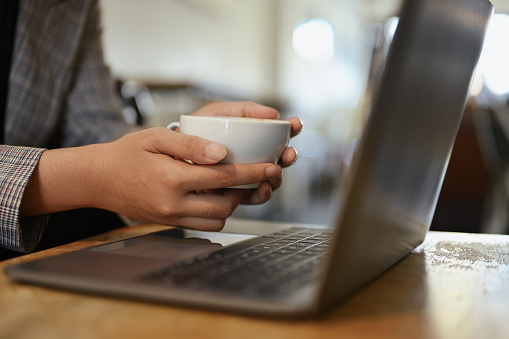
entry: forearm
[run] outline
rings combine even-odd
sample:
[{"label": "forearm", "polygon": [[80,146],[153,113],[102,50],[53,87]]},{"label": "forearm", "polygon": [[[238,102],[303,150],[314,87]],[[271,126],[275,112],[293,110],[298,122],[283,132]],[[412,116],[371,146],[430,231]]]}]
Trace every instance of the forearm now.
[{"label": "forearm", "polygon": [[43,153],[24,192],[20,207],[20,218],[48,214],[60,211],[85,207],[96,207],[94,195],[100,194],[97,185],[99,175],[98,164],[100,157],[97,157],[98,149],[103,145],[97,144],[88,146],[48,150]]}]

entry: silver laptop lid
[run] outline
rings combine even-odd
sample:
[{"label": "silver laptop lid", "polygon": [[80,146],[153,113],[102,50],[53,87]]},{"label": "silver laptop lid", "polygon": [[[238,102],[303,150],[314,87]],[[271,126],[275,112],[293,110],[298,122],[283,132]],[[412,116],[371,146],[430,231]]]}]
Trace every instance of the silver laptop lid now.
[{"label": "silver laptop lid", "polygon": [[398,28],[395,34],[361,142],[348,179],[344,206],[338,219],[338,228],[325,284],[322,291],[320,307],[346,295],[385,270],[411,251],[423,241],[430,226],[449,159],[464,110],[469,90],[481,52],[488,23],[494,8],[488,0],[410,0],[403,3]]}]

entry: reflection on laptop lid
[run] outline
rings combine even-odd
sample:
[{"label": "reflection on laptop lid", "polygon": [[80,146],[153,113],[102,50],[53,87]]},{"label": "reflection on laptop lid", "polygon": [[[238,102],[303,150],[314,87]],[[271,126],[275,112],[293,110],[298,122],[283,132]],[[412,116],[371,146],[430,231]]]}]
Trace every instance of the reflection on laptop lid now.
[{"label": "reflection on laptop lid", "polygon": [[223,232],[213,234],[176,228],[148,235],[8,267],[5,272],[15,280],[61,288],[190,306],[269,316],[309,316],[322,311],[366,284],[410,252],[423,241],[430,225],[449,158],[465,105],[471,81],[481,52],[487,24],[494,9],[488,0],[407,0],[402,7],[399,23],[362,138],[344,189],[342,203],[335,224],[328,227],[269,223],[231,219]]},{"label": "reflection on laptop lid", "polygon": [[[462,117],[474,73],[482,48],[488,22],[493,10],[491,3],[481,0],[421,0],[417,1],[406,1],[403,5],[399,22],[377,92],[352,173],[344,209],[337,222],[338,233],[331,265],[322,296],[322,303],[341,297],[370,278],[375,271],[382,271],[404,256],[422,242],[430,226],[451,152]],[[349,276],[355,275],[356,279],[344,279],[344,275]]]}]

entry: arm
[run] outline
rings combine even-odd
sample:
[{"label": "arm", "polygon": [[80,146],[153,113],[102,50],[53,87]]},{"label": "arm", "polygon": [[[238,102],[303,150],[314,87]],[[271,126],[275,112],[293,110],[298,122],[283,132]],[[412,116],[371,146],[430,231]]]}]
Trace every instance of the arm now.
[{"label": "arm", "polygon": [[[296,160],[296,152],[290,148],[285,151],[281,165],[267,164],[236,165],[216,164],[227,154],[223,146],[197,137],[179,134],[164,128],[152,128],[127,135],[114,142],[72,148],[49,150],[42,155],[23,196],[21,207],[21,215],[26,217],[82,207],[95,207],[110,210],[141,221],[170,225],[176,225],[205,230],[220,230],[227,219],[240,203],[259,204],[269,200],[273,189],[277,189],[282,183],[282,167],[288,166]],[[212,114],[216,112],[257,117],[269,117],[278,112],[265,106],[252,103],[213,103],[196,112],[200,114]],[[265,181],[257,190],[224,189],[220,188],[259,182]],[[299,119],[292,117],[292,135],[296,135],[302,127]],[[193,166],[177,159],[188,159],[194,162]]]},{"label": "arm", "polygon": [[[23,228],[15,228],[19,239],[30,233],[42,234],[45,217],[32,217],[64,210],[82,207],[96,207],[111,210],[139,220],[171,225],[180,225],[202,229],[217,230],[223,226],[225,220],[240,203],[258,204],[269,200],[272,190],[281,186],[281,167],[268,164],[252,165],[235,165],[193,166],[176,160],[173,156],[192,160],[197,163],[210,164],[220,161],[221,155],[205,159],[208,143],[193,141],[164,129],[153,129],[131,134],[112,143],[45,151],[34,170],[26,190],[20,193],[21,206],[18,217],[23,217]],[[67,118],[63,127],[65,132],[62,146],[78,145],[109,140],[126,131],[126,125],[122,120],[112,90],[109,73],[103,62],[100,45],[94,43],[100,31],[92,19],[83,37],[83,52],[77,60],[78,67],[66,103]],[[205,114],[223,112],[233,115],[265,116],[267,109],[253,103],[217,104],[208,106],[199,112]],[[257,191],[225,190],[209,193],[211,188],[231,186],[267,180]],[[287,166],[297,157],[294,149],[288,149],[283,157],[282,166]],[[300,122],[291,124],[294,131],[300,129]],[[33,226],[32,220],[41,220],[37,227]],[[27,252],[34,247],[21,247]],[[9,247],[12,242],[5,242],[1,242]],[[92,14],[98,8],[92,7]]]},{"label": "arm", "polygon": [[[19,209],[24,190],[45,148],[77,145],[114,140],[132,129],[124,123],[108,69],[103,62],[100,39],[99,21],[97,1],[85,2],[67,3],[60,6],[44,3],[38,4],[25,2],[20,5],[20,17],[9,89],[9,106],[6,115],[6,142],[12,145],[29,145],[35,148],[0,146],[0,244],[5,247],[24,252],[33,251],[48,221],[48,215],[30,218],[20,218]],[[48,25],[48,14],[55,23]],[[54,44],[47,44],[48,39],[53,39]]]}]

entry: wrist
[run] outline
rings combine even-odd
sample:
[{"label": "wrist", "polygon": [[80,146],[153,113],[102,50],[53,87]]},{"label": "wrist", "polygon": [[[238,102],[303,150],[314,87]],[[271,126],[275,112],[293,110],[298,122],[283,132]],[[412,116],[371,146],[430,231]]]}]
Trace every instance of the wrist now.
[{"label": "wrist", "polygon": [[97,155],[100,154],[100,144],[79,147],[48,150],[43,153],[36,167],[24,192],[20,208],[20,216],[24,217],[52,213],[60,211],[85,207],[98,207],[96,197],[100,194],[97,190],[101,163]]}]

